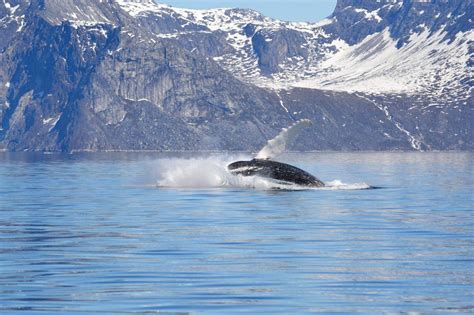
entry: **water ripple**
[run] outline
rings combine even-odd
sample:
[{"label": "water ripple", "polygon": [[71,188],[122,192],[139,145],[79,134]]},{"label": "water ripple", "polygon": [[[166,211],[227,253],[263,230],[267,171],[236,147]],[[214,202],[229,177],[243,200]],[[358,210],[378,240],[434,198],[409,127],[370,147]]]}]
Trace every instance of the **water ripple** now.
[{"label": "water ripple", "polygon": [[[113,314],[284,313],[340,312],[345,313],[472,312],[474,296],[474,203],[472,191],[474,186],[473,153],[363,153],[286,155],[282,158],[306,169],[327,181],[337,178],[350,183],[365,182],[385,188],[380,190],[319,190],[286,191],[256,190],[243,187],[162,189],[156,187],[164,162],[174,158],[171,154],[100,154],[66,155],[11,154],[1,153],[0,158],[0,312],[8,314],[95,313]],[[228,154],[212,158],[204,157],[203,161],[222,161],[232,159]],[[192,156],[186,156],[179,156],[179,162]]]}]

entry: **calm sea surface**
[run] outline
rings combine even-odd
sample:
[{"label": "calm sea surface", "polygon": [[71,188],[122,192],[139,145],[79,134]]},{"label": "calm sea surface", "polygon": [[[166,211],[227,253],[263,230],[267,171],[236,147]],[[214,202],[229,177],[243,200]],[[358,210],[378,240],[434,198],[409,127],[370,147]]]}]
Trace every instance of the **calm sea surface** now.
[{"label": "calm sea surface", "polygon": [[[225,173],[225,164],[238,157],[222,154],[87,154],[57,155],[0,153],[0,314],[98,313],[179,314],[280,313],[285,314],[327,312],[395,313],[416,312],[429,313],[474,313],[474,155],[470,153],[331,153],[287,154],[280,159],[309,171],[334,187],[320,190],[271,190],[262,182],[239,181]],[[361,189],[367,184],[383,188],[373,190]]]}]

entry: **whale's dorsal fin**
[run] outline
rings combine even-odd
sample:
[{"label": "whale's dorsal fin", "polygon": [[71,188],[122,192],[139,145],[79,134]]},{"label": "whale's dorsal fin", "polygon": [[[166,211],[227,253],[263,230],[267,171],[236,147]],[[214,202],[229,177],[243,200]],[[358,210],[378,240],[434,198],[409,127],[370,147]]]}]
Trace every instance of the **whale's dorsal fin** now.
[{"label": "whale's dorsal fin", "polygon": [[279,135],[272,139],[268,141],[266,145],[262,148],[255,158],[256,159],[266,160],[274,158],[283,153],[304,128],[312,124],[311,120],[307,119],[302,119],[287,128],[283,128]]}]

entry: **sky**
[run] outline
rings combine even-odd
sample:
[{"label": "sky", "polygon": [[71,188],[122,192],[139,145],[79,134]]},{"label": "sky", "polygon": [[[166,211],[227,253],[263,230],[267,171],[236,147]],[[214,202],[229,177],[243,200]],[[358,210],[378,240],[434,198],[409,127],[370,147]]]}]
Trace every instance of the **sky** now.
[{"label": "sky", "polygon": [[264,15],[282,20],[291,21],[314,22],[320,21],[332,13],[336,5],[336,0],[157,0],[158,3],[162,3],[177,7],[196,9],[203,9],[229,7],[250,8],[262,12]]}]

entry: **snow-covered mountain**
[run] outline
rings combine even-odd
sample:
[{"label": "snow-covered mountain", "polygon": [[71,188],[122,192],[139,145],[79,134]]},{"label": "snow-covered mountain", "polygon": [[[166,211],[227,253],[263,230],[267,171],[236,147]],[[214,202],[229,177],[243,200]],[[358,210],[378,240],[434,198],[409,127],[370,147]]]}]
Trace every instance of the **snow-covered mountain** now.
[{"label": "snow-covered mountain", "polygon": [[177,9],[163,5],[156,5],[151,1],[137,1],[118,0],[119,6],[146,25],[152,21],[172,21],[172,27],[152,27],[155,36],[193,41],[196,36],[206,43],[202,45],[190,44],[190,49],[211,57],[222,66],[243,80],[265,87],[287,88],[295,86],[319,89],[368,92],[424,93],[453,100],[453,96],[443,90],[457,90],[456,98],[466,100],[469,95],[469,84],[465,84],[473,75],[473,68],[468,66],[472,53],[474,37],[473,1],[404,1],[400,0],[366,1],[339,1],[334,15],[319,23],[291,23],[270,19],[254,11],[234,9],[198,10]]},{"label": "snow-covered mountain", "polygon": [[472,149],[474,37],[473,17],[474,1],[454,0],[339,0],[333,15],[318,23],[297,23],[274,20],[252,10],[234,9],[195,10],[176,8],[146,0],[0,0],[0,99],[2,126],[0,132],[0,143],[8,150],[198,149],[255,149],[284,126],[299,118],[308,118],[316,121],[313,130],[302,137],[297,149]]}]

